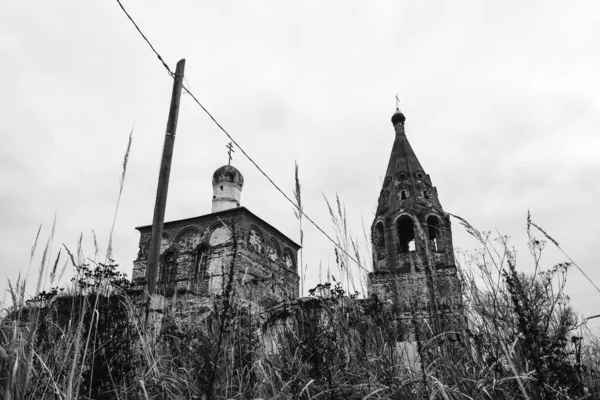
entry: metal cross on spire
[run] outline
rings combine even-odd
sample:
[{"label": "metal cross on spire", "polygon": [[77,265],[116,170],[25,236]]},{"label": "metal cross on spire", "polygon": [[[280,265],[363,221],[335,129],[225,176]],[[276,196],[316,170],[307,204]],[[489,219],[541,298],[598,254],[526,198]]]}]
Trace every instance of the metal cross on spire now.
[{"label": "metal cross on spire", "polygon": [[396,104],[396,110],[399,111],[399,99],[398,92],[395,96]]},{"label": "metal cross on spire", "polygon": [[232,164],[231,163],[232,157],[232,152],[235,152],[233,148],[233,144],[231,142],[226,146],[228,149],[228,165]]}]

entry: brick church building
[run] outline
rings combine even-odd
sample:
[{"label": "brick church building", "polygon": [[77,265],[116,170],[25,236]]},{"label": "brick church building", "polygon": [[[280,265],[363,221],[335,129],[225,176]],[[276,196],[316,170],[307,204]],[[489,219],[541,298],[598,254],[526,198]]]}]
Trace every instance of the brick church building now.
[{"label": "brick church building", "polygon": [[[458,330],[461,304],[461,292],[455,264],[449,215],[442,208],[437,191],[408,141],[404,126],[406,117],[397,109],[392,118],[395,138],[372,226],[373,271],[368,276],[367,295],[393,307],[399,323],[410,325],[416,314],[434,322],[434,332]],[[271,305],[299,298],[299,281],[297,255],[300,246],[273,226],[241,205],[240,201],[244,180],[242,175],[234,166],[226,165],[214,171],[212,182],[213,188],[212,213],[182,220],[165,222],[164,227],[158,276],[158,292],[168,298],[180,294],[204,297],[220,295],[229,282],[234,291],[247,299]],[[138,258],[134,261],[133,279],[145,277],[148,251],[152,226],[137,227],[140,234]],[[403,340],[412,340],[412,334],[407,333]]]},{"label": "brick church building", "polygon": [[[243,175],[234,166],[226,165],[214,171],[212,182],[213,186],[212,213],[196,217],[164,223],[157,286],[158,292],[168,298],[176,295],[193,295],[203,297],[221,295],[230,278],[235,293],[249,299],[273,303],[299,298],[299,278],[297,270],[297,253],[300,246],[273,226],[240,204],[241,193],[244,183]],[[139,252],[133,268],[133,279],[145,278],[152,225],[135,228],[140,232]]]}]

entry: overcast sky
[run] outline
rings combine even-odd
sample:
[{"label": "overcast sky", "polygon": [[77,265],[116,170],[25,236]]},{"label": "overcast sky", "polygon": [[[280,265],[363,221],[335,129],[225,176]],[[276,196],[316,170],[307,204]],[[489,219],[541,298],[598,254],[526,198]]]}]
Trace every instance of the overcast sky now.
[{"label": "overcast sky", "polygon": [[[478,228],[511,235],[519,253],[519,268],[527,272],[533,265],[524,245],[527,209],[594,281],[600,285],[598,215],[600,151],[600,10],[598,1],[306,1],[260,1],[124,0],[124,4],[173,70],[179,58],[186,58],[186,82],[203,103],[270,176],[291,195],[295,159],[299,162],[305,212],[333,235],[322,193],[333,199],[336,191],[346,205],[351,231],[362,238],[361,217],[370,226],[395,135],[390,120],[398,92],[406,118],[407,135],[426,172],[430,174],[445,210],[465,218]],[[73,1],[5,1],[0,12],[0,104],[2,111],[0,157],[0,258],[0,275],[12,280],[27,270],[30,248],[42,223],[41,243],[48,238],[54,214],[58,215],[52,257],[63,243],[74,249],[81,232],[85,254],[93,258],[92,228],[104,253],[118,193],[122,162],[130,129],[135,124],[126,182],[114,232],[114,255],[122,271],[130,275],[139,237],[134,227],[151,223],[160,157],[169,104],[172,80],[113,0]],[[227,139],[188,96],[183,96],[172,169],[166,220],[210,214],[212,171],[227,162]],[[232,162],[246,178],[241,203],[297,241],[297,224],[291,207],[238,151]],[[335,264],[332,246],[313,228],[305,223],[305,249],[309,286],[317,282],[319,267]],[[569,272],[568,291],[577,310],[586,315],[600,314],[600,294],[574,269]],[[455,247],[467,250],[477,246],[455,220],[453,226]],[[543,260],[547,268],[565,259],[552,249]],[[8,287],[2,278],[0,289]]]}]

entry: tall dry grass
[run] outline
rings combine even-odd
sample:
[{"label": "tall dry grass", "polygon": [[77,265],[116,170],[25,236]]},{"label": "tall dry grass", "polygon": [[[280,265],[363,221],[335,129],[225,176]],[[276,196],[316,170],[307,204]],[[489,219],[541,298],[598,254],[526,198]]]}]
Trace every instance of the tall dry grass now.
[{"label": "tall dry grass", "polygon": [[[38,286],[31,300],[25,298],[25,282],[20,279],[10,287],[13,304],[0,317],[0,397],[4,399],[459,399],[599,399],[600,343],[570,306],[565,286],[573,260],[548,267],[541,262],[546,244],[559,244],[528,218],[527,234],[534,274],[522,274],[509,238],[478,231],[465,220],[459,219],[466,230],[478,240],[481,249],[464,256],[458,266],[464,329],[452,338],[435,326],[434,309],[418,303],[412,304],[409,322],[398,320],[395,305],[357,296],[357,292],[365,293],[367,263],[356,238],[350,234],[343,204],[337,196],[335,202],[327,202],[341,250],[336,250],[340,282],[328,281],[310,290],[309,297],[267,308],[260,300],[243,298],[232,277],[226,284],[222,295],[207,299],[179,298],[168,303],[159,328],[147,324],[145,301],[111,261],[98,263],[98,249],[94,261],[84,259],[80,241],[75,252],[62,247],[77,274],[68,288],[42,290],[47,273],[52,286],[57,280],[62,249],[50,263],[51,235],[44,249],[38,275]],[[229,268],[230,278],[234,269],[246,270],[234,257]],[[357,273],[352,271],[350,254],[362,264]],[[301,203],[299,182],[296,178],[297,202]],[[123,191],[126,161],[118,195]],[[413,336],[411,343],[402,340]]]},{"label": "tall dry grass", "polygon": [[[398,322],[393,305],[348,294],[341,282],[326,282],[311,290],[309,297],[267,309],[258,302],[241,298],[232,280],[226,285],[222,296],[204,300],[191,311],[185,298],[166,307],[160,331],[152,336],[145,331],[143,312],[129,283],[110,264],[87,265],[70,256],[79,273],[69,293],[58,291],[42,292],[25,306],[16,306],[2,320],[1,362],[2,398],[237,399],[391,399],[598,399],[599,340],[587,330],[571,307],[564,290],[570,267],[569,261],[545,269],[540,260],[546,243],[529,231],[529,246],[535,273],[529,276],[519,272],[513,248],[506,237],[493,238],[462,221],[468,231],[481,242],[481,250],[463,257],[460,266],[465,316],[468,323],[459,341],[450,341],[443,335],[435,335],[426,313],[415,311],[408,327]],[[415,333],[413,344],[400,341],[408,330]]]}]

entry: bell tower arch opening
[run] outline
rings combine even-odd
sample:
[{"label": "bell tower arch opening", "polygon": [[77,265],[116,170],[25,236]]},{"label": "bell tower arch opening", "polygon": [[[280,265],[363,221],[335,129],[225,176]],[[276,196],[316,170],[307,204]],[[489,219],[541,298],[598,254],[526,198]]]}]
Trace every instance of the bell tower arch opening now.
[{"label": "bell tower arch opening", "polygon": [[396,224],[398,237],[399,251],[401,254],[408,253],[415,250],[415,244],[414,223],[413,219],[407,215],[403,215],[397,220]]},{"label": "bell tower arch opening", "polygon": [[427,225],[427,229],[430,247],[435,251],[443,251],[442,245],[440,224],[440,220],[437,216],[431,215],[426,220]]}]

